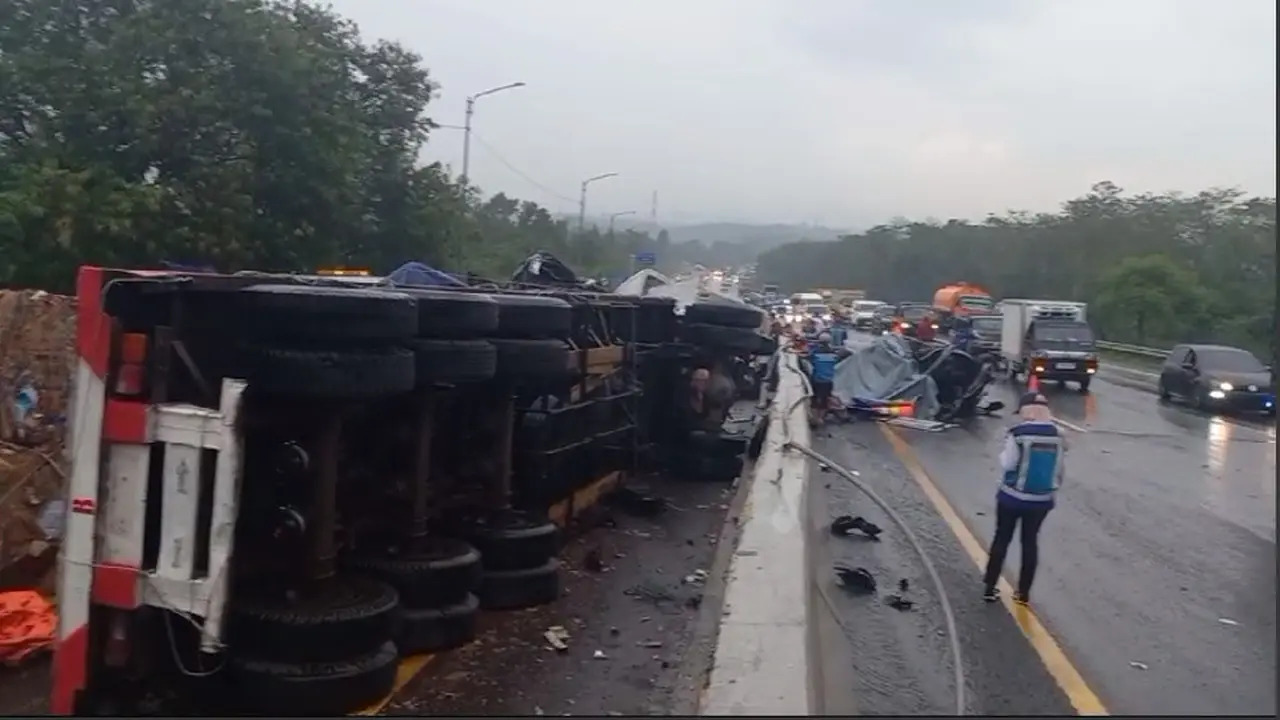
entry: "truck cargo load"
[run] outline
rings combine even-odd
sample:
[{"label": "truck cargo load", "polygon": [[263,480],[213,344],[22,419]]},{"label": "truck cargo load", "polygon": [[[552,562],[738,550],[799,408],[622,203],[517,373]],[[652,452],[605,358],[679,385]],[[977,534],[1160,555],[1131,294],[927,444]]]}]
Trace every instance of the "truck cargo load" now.
[{"label": "truck cargo load", "polygon": [[933,300],[933,308],[945,317],[959,315],[965,315],[991,312],[993,301],[991,294],[980,286],[962,281],[944,286],[936,291]]}]

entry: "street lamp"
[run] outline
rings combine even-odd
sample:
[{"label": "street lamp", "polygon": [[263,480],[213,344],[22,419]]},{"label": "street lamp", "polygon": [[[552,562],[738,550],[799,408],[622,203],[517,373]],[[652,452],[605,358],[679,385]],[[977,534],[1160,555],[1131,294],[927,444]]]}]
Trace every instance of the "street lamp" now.
[{"label": "street lamp", "polygon": [[585,215],[587,191],[588,186],[592,183],[601,180],[618,176],[620,174],[615,172],[610,172],[591,177],[581,182],[579,217],[579,233],[585,232]]},{"label": "street lamp", "polygon": [[614,232],[614,222],[617,217],[633,215],[637,212],[633,210],[628,210],[609,214],[609,220],[608,231],[610,236],[612,236]]},{"label": "street lamp", "polygon": [[475,101],[482,97],[503,91],[526,86],[524,82],[517,82],[492,88],[467,97],[466,102],[464,125],[464,140],[462,176],[462,183],[465,187],[469,180],[469,165],[471,129]]}]

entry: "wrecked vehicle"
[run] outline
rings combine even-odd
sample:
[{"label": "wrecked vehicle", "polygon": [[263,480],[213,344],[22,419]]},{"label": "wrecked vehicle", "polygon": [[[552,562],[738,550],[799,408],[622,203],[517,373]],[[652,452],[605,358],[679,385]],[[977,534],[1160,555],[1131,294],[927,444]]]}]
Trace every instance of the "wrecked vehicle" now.
[{"label": "wrecked vehicle", "polygon": [[944,343],[928,343],[894,334],[875,337],[871,343],[855,350],[837,365],[833,396],[852,410],[900,400],[912,400],[914,416],[920,419],[948,422],[994,412],[1004,406],[997,401],[984,402],[985,392],[992,379],[990,369],[971,355]]},{"label": "wrecked vehicle", "polygon": [[[646,449],[660,444],[663,429],[682,361],[709,347],[745,354],[755,349],[755,309],[713,305],[676,316],[676,300],[591,292],[565,267],[545,254],[524,263],[511,284],[459,278],[423,267],[404,272],[425,285],[395,285],[389,278],[134,271],[83,266],[78,274],[73,456],[58,593],[60,603],[50,708],[54,714],[177,714],[332,715],[356,712],[387,697],[407,659],[460,646],[474,639],[479,613],[547,605],[560,596],[561,529],[584,508],[573,498],[606,494],[636,469]],[[719,465],[700,476],[727,481],[739,474],[744,445],[711,435]]]}]

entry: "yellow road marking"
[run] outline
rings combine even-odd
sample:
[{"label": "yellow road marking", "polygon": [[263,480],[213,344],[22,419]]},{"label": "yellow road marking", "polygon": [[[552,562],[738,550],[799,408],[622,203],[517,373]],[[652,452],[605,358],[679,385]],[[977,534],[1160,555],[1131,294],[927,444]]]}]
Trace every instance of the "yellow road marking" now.
[{"label": "yellow road marking", "polygon": [[380,700],[369,706],[350,714],[354,716],[374,716],[382,712],[390,703],[396,694],[415,678],[420,671],[434,658],[434,654],[426,654],[403,658],[398,666],[394,685],[390,693]]},{"label": "yellow road marking", "polygon": [[[1081,715],[1110,715],[1105,706],[1066,656],[1060,646],[1030,609],[1012,602],[1013,588],[1002,577],[999,582],[1004,605],[1059,686],[1067,696],[1077,713]],[[888,426],[881,424],[880,428],[892,446],[896,455],[932,503],[964,549],[980,570],[985,570],[987,555],[983,547],[928,475],[909,444]]]}]

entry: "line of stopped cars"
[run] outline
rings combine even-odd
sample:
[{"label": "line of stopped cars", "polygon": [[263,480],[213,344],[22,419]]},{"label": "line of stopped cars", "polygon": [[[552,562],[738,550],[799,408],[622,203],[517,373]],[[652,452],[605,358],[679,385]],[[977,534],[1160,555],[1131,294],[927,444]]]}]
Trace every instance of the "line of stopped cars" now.
[{"label": "line of stopped cars", "polygon": [[[964,350],[989,368],[992,378],[1002,374],[1013,380],[1027,380],[1033,375],[1041,381],[1055,381],[1060,387],[1072,382],[1086,393],[1099,369],[1099,350],[1096,337],[1087,320],[1087,303],[1030,299],[1007,299],[978,306],[971,302],[959,312],[938,307],[936,303],[859,300],[851,304],[848,315],[855,330],[876,334],[894,333],[916,339],[922,318],[929,318],[939,341],[955,342],[960,325],[965,323],[970,334]],[[1263,362],[1248,350],[1218,344],[1190,343],[1176,345],[1162,361],[1155,386],[1161,401],[1179,400],[1199,410],[1275,416],[1276,397],[1273,366]]]}]

